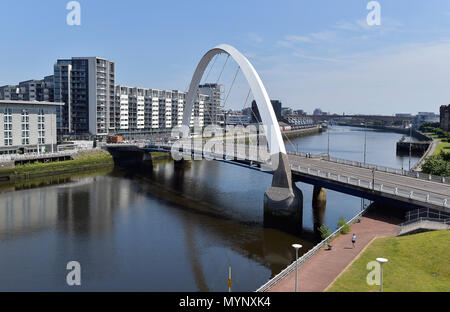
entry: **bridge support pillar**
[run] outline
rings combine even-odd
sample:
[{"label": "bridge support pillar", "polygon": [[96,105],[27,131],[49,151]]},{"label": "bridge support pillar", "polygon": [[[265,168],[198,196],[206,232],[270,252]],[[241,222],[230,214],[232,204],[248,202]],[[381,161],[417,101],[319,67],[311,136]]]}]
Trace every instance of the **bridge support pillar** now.
[{"label": "bridge support pillar", "polygon": [[314,223],[314,231],[315,233],[320,234],[318,230],[320,226],[324,223],[324,215],[325,215],[327,199],[326,194],[326,189],[321,187],[315,186],[314,187],[312,200],[312,204]]},{"label": "bridge support pillar", "polygon": [[277,159],[272,158],[272,164],[278,162],[278,168],[274,171],[272,185],[265,193],[264,198],[264,225],[267,227],[271,227],[280,228],[287,231],[297,233],[301,232],[302,228],[303,200],[303,195],[300,189],[298,189],[292,180],[292,176],[287,155],[283,153],[276,154]]}]

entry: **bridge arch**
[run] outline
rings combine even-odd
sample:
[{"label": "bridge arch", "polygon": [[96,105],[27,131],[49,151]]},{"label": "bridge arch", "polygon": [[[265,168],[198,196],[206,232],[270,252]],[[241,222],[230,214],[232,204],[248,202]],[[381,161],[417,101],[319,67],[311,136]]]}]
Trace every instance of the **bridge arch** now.
[{"label": "bridge arch", "polygon": [[191,116],[195,100],[197,96],[200,82],[208,65],[214,56],[218,54],[225,53],[231,56],[240,67],[250,87],[258,107],[263,125],[266,126],[266,132],[270,153],[271,155],[280,154],[286,154],[286,151],[280,128],[268,94],[258,74],[246,57],[235,48],[226,44],[221,44],[210,50],[203,56],[198,65],[192,78],[186,98],[186,105],[183,114],[183,125],[188,126],[190,125]]}]

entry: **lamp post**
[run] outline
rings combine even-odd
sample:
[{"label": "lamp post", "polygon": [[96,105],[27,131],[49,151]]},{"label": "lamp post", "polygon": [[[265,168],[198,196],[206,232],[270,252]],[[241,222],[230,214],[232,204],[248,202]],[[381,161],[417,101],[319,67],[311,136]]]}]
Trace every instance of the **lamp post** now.
[{"label": "lamp post", "polygon": [[409,145],[409,171],[411,171],[411,146],[412,142],[411,144],[412,134],[412,124],[408,125],[410,126],[410,130]]},{"label": "lamp post", "polygon": [[364,124],[365,128],[364,131],[365,135],[364,148],[364,166],[366,163],[366,156],[367,140],[367,125],[365,121]]},{"label": "lamp post", "polygon": [[380,292],[383,292],[383,264],[387,262],[388,262],[388,260],[384,258],[377,258],[376,260],[380,263],[381,267],[380,274]]},{"label": "lamp post", "polygon": [[330,132],[329,125],[327,129],[328,135],[328,154],[327,152],[328,156],[328,162],[330,159]]},{"label": "lamp post", "polygon": [[295,248],[296,252],[296,268],[295,285],[295,292],[298,292],[298,251],[301,247],[302,249],[302,245],[298,244],[293,244],[292,247]]}]

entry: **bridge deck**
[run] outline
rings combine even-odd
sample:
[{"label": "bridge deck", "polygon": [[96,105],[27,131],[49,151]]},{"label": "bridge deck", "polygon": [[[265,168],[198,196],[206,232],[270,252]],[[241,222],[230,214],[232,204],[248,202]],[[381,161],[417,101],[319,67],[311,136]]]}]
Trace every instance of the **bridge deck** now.
[{"label": "bridge deck", "polygon": [[[445,197],[450,197],[450,185],[436,182],[423,180],[411,177],[376,171],[375,172],[375,183],[395,187],[402,187],[413,190],[416,193],[423,193]],[[304,167],[333,173],[337,175],[348,176],[367,181],[372,181],[373,177],[372,170],[343,164],[339,164],[316,158],[307,158],[293,155],[289,155],[289,158],[291,165]]]},{"label": "bridge deck", "polygon": [[[303,182],[321,186],[341,192],[356,196],[364,197],[371,200],[383,200],[393,204],[399,203],[404,206],[430,208],[448,212],[450,208],[450,184],[442,178],[436,177],[432,180],[406,175],[375,170],[374,176],[371,168],[330,161],[321,157],[309,158],[289,153],[289,160],[294,177]],[[193,152],[183,150],[182,154],[189,157],[193,155],[201,159],[206,157],[218,160],[223,160],[225,155],[229,156],[228,161],[243,165],[234,159],[248,159],[249,151],[248,146],[241,146],[241,151],[237,151],[237,145],[231,144],[224,144],[223,149],[206,152],[204,143],[200,142],[199,146],[194,146]],[[120,145],[113,148],[125,149],[130,148],[148,152],[153,151],[170,152],[171,145],[167,144],[149,145],[144,147]],[[254,161],[250,167],[259,166],[258,170],[271,171],[265,161]]]}]

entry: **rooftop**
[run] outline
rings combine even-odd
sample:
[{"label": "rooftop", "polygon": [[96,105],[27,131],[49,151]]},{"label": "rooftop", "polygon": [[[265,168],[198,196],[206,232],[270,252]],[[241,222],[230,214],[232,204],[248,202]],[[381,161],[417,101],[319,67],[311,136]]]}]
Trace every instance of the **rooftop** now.
[{"label": "rooftop", "polygon": [[55,102],[37,101],[30,101],[12,100],[0,100],[0,104],[11,105],[11,104],[18,105],[44,105],[57,106],[61,106],[65,105],[64,103],[60,102]]}]

